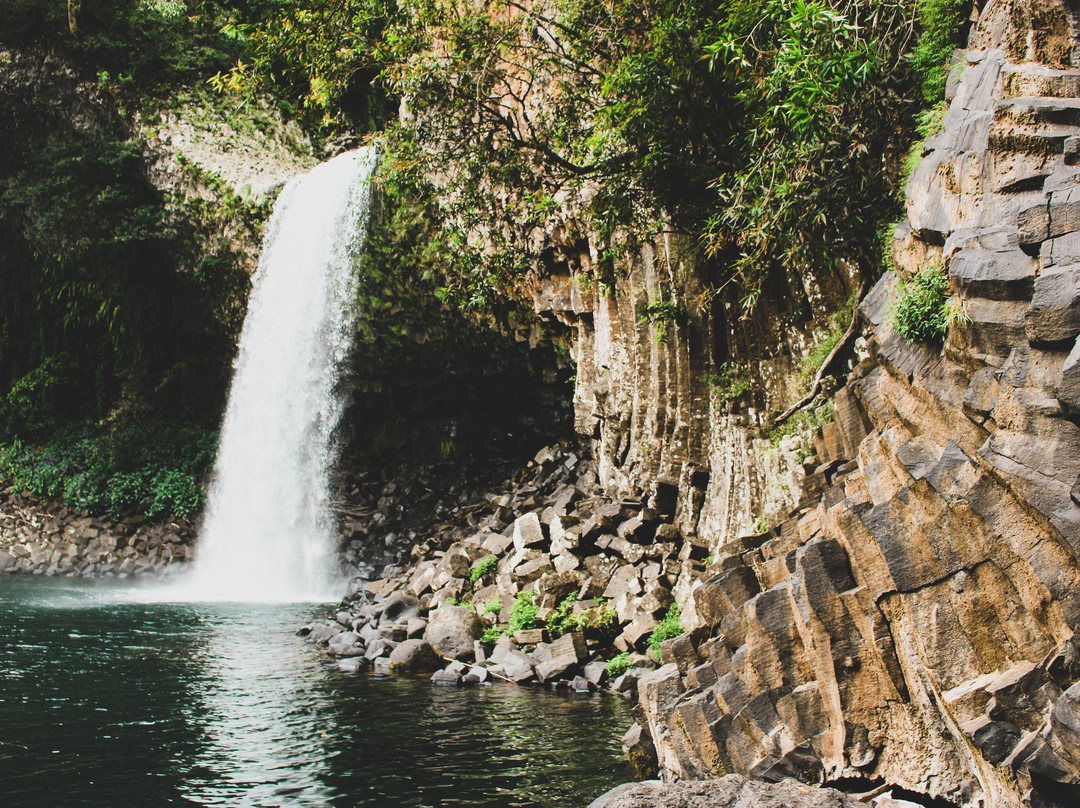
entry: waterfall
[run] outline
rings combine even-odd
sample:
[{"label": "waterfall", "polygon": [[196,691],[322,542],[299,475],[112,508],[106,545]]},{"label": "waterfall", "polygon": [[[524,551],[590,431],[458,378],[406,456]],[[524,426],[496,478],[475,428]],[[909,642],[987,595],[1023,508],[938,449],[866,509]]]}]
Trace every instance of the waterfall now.
[{"label": "waterfall", "polygon": [[332,435],[344,405],[337,381],[354,334],[355,260],[364,242],[370,205],[370,178],[377,160],[374,148],[345,153],[292,180],[279,195],[266,231],[243,328],[195,565],[186,587],[190,597],[203,600],[256,601],[324,600],[337,598],[332,520],[328,505],[328,477],[334,455]]}]

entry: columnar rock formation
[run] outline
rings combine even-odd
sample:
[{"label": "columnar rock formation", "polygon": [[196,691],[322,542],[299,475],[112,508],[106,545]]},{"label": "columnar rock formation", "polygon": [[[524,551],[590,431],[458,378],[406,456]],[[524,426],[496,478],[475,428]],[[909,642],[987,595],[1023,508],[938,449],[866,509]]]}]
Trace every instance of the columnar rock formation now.
[{"label": "columnar rock formation", "polygon": [[1070,17],[1055,4],[988,4],[954,81],[943,132],[930,139],[907,188],[907,219],[896,230],[894,255],[900,274],[942,261],[970,322],[955,322],[944,347],[911,344],[892,331],[886,308],[898,276],[887,272],[859,307],[869,330],[868,353],[836,396],[835,420],[818,436],[819,466],[804,479],[803,500],[786,521],[763,535],[722,543],[714,570],[691,593],[694,631],[665,645],[665,665],[640,682],[640,698],[663,773],[685,778],[736,772],[768,778],[791,776],[805,780],[880,779],[966,806],[1075,805],[1080,789],[1080,600],[1080,225],[1080,160],[1080,71],[1072,69]]}]

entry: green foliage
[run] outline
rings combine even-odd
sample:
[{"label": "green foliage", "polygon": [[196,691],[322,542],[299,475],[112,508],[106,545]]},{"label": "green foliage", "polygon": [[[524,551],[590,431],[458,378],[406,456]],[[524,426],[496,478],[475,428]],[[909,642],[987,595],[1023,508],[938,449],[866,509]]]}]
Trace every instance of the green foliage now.
[{"label": "green foliage", "polygon": [[[250,279],[228,238],[251,220],[246,213],[212,201],[186,205],[149,182],[151,155],[142,139],[131,136],[130,111],[152,97],[155,106],[179,96],[177,85],[196,82],[238,59],[243,47],[219,30],[231,11],[206,1],[86,0],[74,4],[77,28],[69,31],[65,4],[13,0],[5,5],[0,43],[24,72],[34,52],[55,54],[47,63],[34,63],[33,70],[55,70],[49,93],[8,93],[0,126],[0,282],[0,428],[29,441],[44,442],[63,425],[108,417],[121,403],[173,423],[214,421],[219,416]],[[129,500],[135,490],[159,501],[158,509],[190,509],[194,490],[171,477],[116,484],[102,502]],[[97,491],[98,482],[85,479],[74,487],[83,492]],[[73,82],[96,75],[97,90]]]},{"label": "green foliage", "polygon": [[713,393],[720,402],[727,402],[738,398],[750,389],[750,378],[749,369],[746,365],[732,362],[724,362],[718,367],[716,372],[706,375],[706,381]]},{"label": "green foliage", "polygon": [[557,637],[569,632],[590,630],[608,634],[616,625],[617,615],[613,606],[602,598],[591,608],[575,610],[574,606],[580,603],[578,594],[570,594],[563,599],[547,619],[546,624],[552,635]]},{"label": "green foliage", "polygon": [[942,99],[933,106],[923,110],[917,115],[916,131],[921,138],[926,139],[943,131],[944,125],[944,117],[948,110],[948,103]]},{"label": "green foliage", "polygon": [[167,96],[177,85],[197,83],[243,58],[245,43],[224,29],[232,16],[269,14],[281,5],[273,0],[248,0],[242,3],[210,2],[206,0],[80,0],[74,4],[77,29],[73,35],[68,29],[66,3],[35,0],[5,0],[4,23],[0,28],[0,43],[17,47],[45,46],[59,51],[98,77],[101,87],[133,101],[142,101],[148,96]]},{"label": "green foliage", "polygon": [[661,661],[660,652],[660,644],[666,640],[674,638],[684,633],[680,620],[681,612],[680,608],[677,604],[673,604],[669,608],[663,619],[659,621],[647,640],[650,652],[657,661]]},{"label": "green foliage", "polygon": [[495,569],[498,564],[498,558],[492,554],[477,561],[472,567],[470,571],[470,582],[475,583],[481,580]]},{"label": "green foliage", "polygon": [[962,36],[972,4],[966,0],[917,0],[916,7],[920,31],[918,42],[911,55],[911,62],[926,104],[937,104],[943,98],[948,74],[948,65],[954,49],[962,45]]},{"label": "green foliage", "polygon": [[496,598],[488,601],[484,606],[482,613],[482,615],[498,615],[501,611],[502,606],[500,600]]},{"label": "green foliage", "polygon": [[808,385],[814,378],[832,351],[840,341],[848,327],[857,301],[853,295],[845,304],[831,315],[831,328],[824,338],[817,342],[802,360],[800,371],[800,376],[803,383]]},{"label": "green foliage", "polygon": [[654,328],[656,343],[666,342],[673,324],[685,321],[687,314],[686,308],[672,297],[667,300],[660,299],[654,302],[640,304],[637,313],[638,321],[643,324],[651,324]]},{"label": "green foliage", "polygon": [[631,668],[633,663],[631,651],[625,651],[615,656],[606,663],[605,669],[608,677],[614,679],[623,674]]},{"label": "green foliage", "polygon": [[[220,81],[242,88],[261,76],[299,91],[310,109],[322,111],[326,127],[346,126],[356,112],[347,100],[377,87],[391,100],[406,99],[408,114],[387,139],[390,174],[422,186],[432,174],[450,181],[455,192],[442,195],[443,212],[457,230],[461,279],[483,301],[534,263],[522,245],[531,229],[548,230],[574,218],[600,253],[610,258],[618,247],[656,240],[665,228],[705,233],[704,245],[722,268],[712,290],[732,286],[751,309],[766,275],[778,264],[831,266],[839,253],[876,263],[876,234],[890,191],[890,177],[879,169],[912,119],[903,99],[910,77],[902,52],[912,44],[913,7],[898,0],[733,0],[719,5],[701,0],[650,0],[646,5],[575,0],[529,5],[510,0],[480,6],[440,0],[353,0],[332,6],[305,0],[234,31],[252,47],[252,58]],[[607,284],[619,270],[606,260],[597,279]],[[497,221],[513,221],[519,233],[506,234]],[[670,310],[651,311],[663,323]]]},{"label": "green foliage", "polygon": [[539,607],[535,599],[536,592],[524,591],[519,592],[511,609],[507,633],[511,635],[520,630],[538,628],[537,616]]},{"label": "green foliage", "polygon": [[815,432],[831,421],[833,414],[833,406],[831,401],[827,400],[814,407],[796,413],[781,425],[768,431],[767,436],[774,448],[778,448],[781,441],[785,438],[798,432]]},{"label": "green foliage", "polygon": [[493,626],[486,628],[481,638],[481,642],[488,644],[495,644],[503,636],[505,636],[505,632]]},{"label": "green foliage", "polygon": [[48,443],[33,445],[16,438],[0,445],[0,479],[9,480],[18,490],[27,490],[42,497],[62,499],[72,509],[119,518],[126,510],[134,510],[152,518],[193,516],[203,502],[203,490],[198,481],[210,468],[216,447],[216,434],[192,427],[181,427],[156,420],[138,420],[110,428],[91,423],[63,428]]},{"label": "green foliage", "polygon": [[861,211],[878,210],[888,191],[883,181],[868,181],[869,164],[890,150],[888,134],[897,116],[893,64],[907,36],[907,10],[901,3],[812,2],[777,0],[763,4],[736,4],[726,18],[716,24],[714,38],[704,46],[715,66],[735,81],[735,98],[748,123],[738,137],[736,151],[746,157],[715,181],[720,204],[708,219],[708,246],[714,253],[733,253],[734,278],[743,291],[743,306],[749,310],[755,304],[763,277],[774,264],[832,266],[838,252],[870,254],[877,222]]},{"label": "green foliage", "polygon": [[894,329],[908,341],[932,342],[939,341],[944,337],[956,309],[948,306],[950,291],[948,276],[940,261],[923,266],[915,275],[899,280],[894,291],[894,298],[889,306],[889,320]]}]

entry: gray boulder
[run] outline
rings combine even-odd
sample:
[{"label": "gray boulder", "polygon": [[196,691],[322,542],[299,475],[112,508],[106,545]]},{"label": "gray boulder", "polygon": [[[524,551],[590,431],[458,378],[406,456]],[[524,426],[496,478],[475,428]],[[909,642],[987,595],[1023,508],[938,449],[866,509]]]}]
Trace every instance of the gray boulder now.
[{"label": "gray boulder", "polygon": [[473,655],[474,641],[483,636],[483,623],[472,609],[456,606],[444,606],[431,613],[427,627],[423,637],[441,656],[454,659],[464,658]]},{"label": "gray boulder", "polygon": [[613,789],[594,801],[588,808],[734,808],[738,806],[753,806],[757,808],[865,808],[866,803],[836,790],[811,787],[791,780],[774,783],[767,783],[732,774],[716,780],[664,783],[657,781],[624,784]]},{"label": "gray boulder", "polygon": [[442,660],[428,642],[421,639],[410,639],[403,642],[392,651],[389,658],[389,670],[399,672],[427,672],[436,670],[442,667]]},{"label": "gray boulder", "polygon": [[339,657],[353,657],[363,655],[365,649],[359,635],[354,632],[341,632],[329,640],[328,647],[329,654]]},{"label": "gray boulder", "polygon": [[388,624],[407,623],[409,619],[418,617],[419,611],[419,599],[414,595],[404,592],[395,592],[386,599],[381,605],[380,624]]}]

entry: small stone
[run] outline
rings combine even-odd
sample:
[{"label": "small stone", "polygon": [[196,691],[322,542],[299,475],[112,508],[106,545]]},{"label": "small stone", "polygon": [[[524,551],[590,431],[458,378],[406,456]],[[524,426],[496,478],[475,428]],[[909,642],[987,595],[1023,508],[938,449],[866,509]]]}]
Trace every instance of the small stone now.
[{"label": "small stone", "polygon": [[462,682],[462,676],[458,673],[444,669],[437,671],[432,675],[430,680],[434,685],[447,686],[460,686]]},{"label": "small stone", "polygon": [[487,669],[477,666],[472,666],[469,670],[462,678],[462,682],[467,685],[479,684],[487,681],[489,677]]}]

